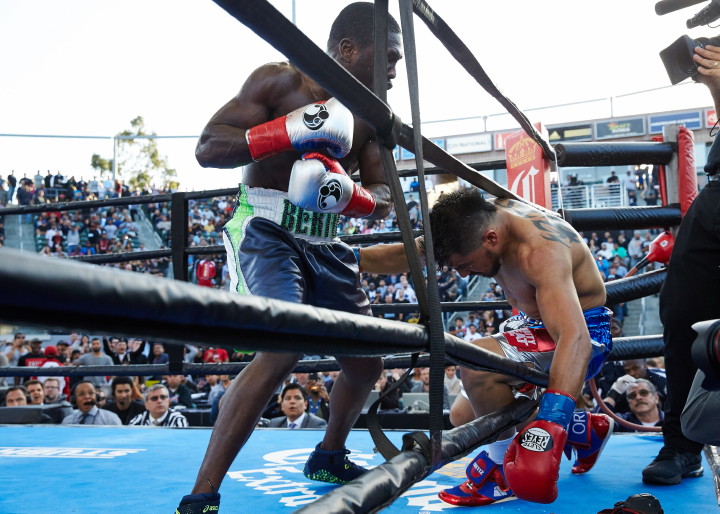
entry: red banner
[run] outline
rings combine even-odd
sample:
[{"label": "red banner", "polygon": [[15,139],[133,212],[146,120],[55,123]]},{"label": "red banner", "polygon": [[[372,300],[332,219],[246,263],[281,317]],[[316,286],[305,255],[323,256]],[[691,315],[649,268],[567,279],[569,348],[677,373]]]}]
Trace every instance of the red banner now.
[{"label": "red banner", "polygon": [[[550,163],[544,157],[541,147],[523,131],[517,131],[505,139],[507,171],[507,186],[510,191],[527,200],[548,209],[552,209],[550,182]],[[539,123],[535,123],[536,127],[546,140],[548,136],[547,130]]]}]

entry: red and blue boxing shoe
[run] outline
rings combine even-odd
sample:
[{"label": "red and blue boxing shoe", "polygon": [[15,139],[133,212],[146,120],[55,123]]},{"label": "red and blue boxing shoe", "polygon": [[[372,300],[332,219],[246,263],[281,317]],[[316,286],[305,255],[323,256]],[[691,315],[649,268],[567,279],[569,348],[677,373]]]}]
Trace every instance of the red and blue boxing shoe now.
[{"label": "red and blue boxing shoe", "polygon": [[491,460],[486,451],[482,451],[468,466],[466,472],[468,480],[461,485],[442,491],[438,495],[441,500],[452,505],[465,506],[481,506],[502,501],[516,499],[505,478],[502,464],[498,464]]},{"label": "red and blue boxing shoe", "polygon": [[573,413],[573,417],[568,430],[568,439],[564,449],[566,455],[570,460],[573,449],[577,455],[572,468],[572,474],[582,474],[588,472],[595,464],[613,432],[614,421],[606,415],[579,411]]}]

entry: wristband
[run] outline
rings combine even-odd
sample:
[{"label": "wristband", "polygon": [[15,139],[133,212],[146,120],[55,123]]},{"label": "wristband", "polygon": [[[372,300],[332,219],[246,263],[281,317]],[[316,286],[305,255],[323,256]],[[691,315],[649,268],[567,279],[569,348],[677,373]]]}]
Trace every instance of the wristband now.
[{"label": "wristband", "polygon": [[362,267],[360,264],[360,249],[357,247],[353,247],[352,250],[358,264],[359,270],[361,272],[363,271]]},{"label": "wristband", "polygon": [[569,425],[576,403],[574,398],[570,395],[561,391],[552,389],[548,389],[544,393],[540,402],[539,412],[536,417],[537,420],[544,420],[558,424],[566,430]]}]

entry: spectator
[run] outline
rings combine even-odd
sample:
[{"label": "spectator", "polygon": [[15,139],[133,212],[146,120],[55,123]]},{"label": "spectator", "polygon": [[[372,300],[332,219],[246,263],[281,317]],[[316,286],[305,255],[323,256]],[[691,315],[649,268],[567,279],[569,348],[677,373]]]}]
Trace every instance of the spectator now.
[{"label": "spectator", "polygon": [[26,346],[26,338],[25,334],[17,332],[14,336],[12,343],[11,341],[10,347],[5,350],[5,353],[8,359],[9,365],[14,367],[18,365],[19,358],[29,350],[29,347]]},{"label": "spectator", "polygon": [[112,337],[108,342],[107,338],[103,340],[104,348],[105,353],[110,357],[115,365],[120,365],[137,364],[138,356],[143,354],[145,343],[141,341],[141,344],[136,346],[133,351],[128,351],[128,343],[126,340],[116,337]]},{"label": "spectator", "polygon": [[13,407],[28,406],[28,393],[25,387],[21,385],[17,385],[15,386],[11,386],[6,392],[4,406],[9,407]]},{"label": "spectator", "polygon": [[[83,355],[79,357],[75,364],[77,366],[111,366],[114,364],[112,358],[104,353],[102,343],[100,339],[96,337],[91,340],[91,352]],[[89,376],[82,379],[84,380],[98,386],[102,386],[107,384],[107,380],[105,376]]]},{"label": "spectator", "polygon": [[111,386],[112,401],[102,408],[116,414],[120,418],[122,425],[128,425],[131,419],[145,412],[145,406],[143,402],[135,398],[134,383],[130,377],[124,376],[118,376],[113,379]]},{"label": "spectator", "polygon": [[308,394],[308,412],[328,421],[330,412],[329,401],[329,396],[323,380],[315,374],[312,374],[309,378],[305,387],[305,389]]},{"label": "spectator", "polygon": [[188,426],[187,418],[182,414],[170,408],[169,394],[167,388],[161,384],[156,384],[149,387],[144,394],[146,411],[138,415],[131,419],[129,425],[152,426],[183,428]]},{"label": "spectator", "polygon": [[61,378],[55,377],[46,377],[43,384],[44,400],[44,404],[60,404],[67,403],[68,407],[70,405],[66,400],[66,395],[62,391]]},{"label": "spectator", "polygon": [[208,363],[220,363],[229,362],[229,357],[226,350],[221,348],[215,348],[211,347],[204,351],[203,356],[203,362]]},{"label": "spectator", "polygon": [[154,343],[152,347],[152,351],[151,364],[165,364],[169,363],[169,357],[167,353],[165,353],[164,346],[162,343]]},{"label": "spectator", "polygon": [[[45,363],[46,359],[45,355],[42,350],[42,342],[38,339],[33,339],[30,343],[30,351],[19,358],[17,365],[19,367],[34,367],[39,368]],[[15,382],[17,386],[20,382],[20,377],[15,377]]]},{"label": "spectator", "polygon": [[607,404],[613,407],[616,412],[626,413],[630,411],[630,407],[627,401],[626,395],[626,391],[629,385],[633,383],[638,379],[646,379],[653,383],[659,395],[661,401],[664,401],[666,397],[666,378],[662,370],[650,370],[647,366],[645,359],[636,359],[623,361],[623,367],[626,374],[617,379],[610,389],[607,396],[604,400]]},{"label": "spectator", "polygon": [[452,365],[445,366],[445,374],[444,381],[445,387],[449,395],[456,395],[460,394],[462,386],[460,379],[457,375],[457,370],[456,366]]},{"label": "spectator", "polygon": [[43,384],[39,380],[35,379],[30,379],[32,380],[27,380],[24,384],[30,399],[30,405],[44,405],[44,393]]},{"label": "spectator", "polygon": [[[632,423],[649,427],[662,426],[664,417],[660,405],[660,398],[656,389],[652,382],[644,379],[636,379],[634,383],[628,384],[626,395],[630,406],[630,412],[621,414],[620,417]],[[638,432],[641,430],[626,427],[616,422],[614,432]]]},{"label": "spectator", "polygon": [[454,327],[447,331],[451,334],[462,339],[465,335],[464,320],[459,316],[455,318]]},{"label": "spectator", "polygon": [[[430,389],[430,372],[428,367],[424,367],[420,369],[420,382],[415,384],[410,392],[425,392],[429,393]],[[449,401],[449,397],[447,387],[443,386],[443,410],[449,410],[450,406]]]},{"label": "spectator", "polygon": [[91,382],[84,380],[77,383],[74,388],[72,393],[72,397],[77,408],[69,415],[62,420],[62,424],[81,424],[104,425],[122,425],[120,419],[115,413],[97,408],[97,395],[95,387]]},{"label": "spectator", "polygon": [[295,383],[290,383],[285,386],[282,391],[280,396],[281,402],[281,409],[284,416],[274,418],[270,420],[269,427],[280,428],[300,429],[307,428],[326,428],[327,422],[323,419],[307,412],[307,393],[303,387]]},{"label": "spectator", "polygon": [[374,390],[380,394],[381,398],[379,408],[379,410],[400,410],[400,400],[401,388],[398,387],[388,393],[389,389],[395,384],[396,380],[392,373],[385,370],[384,369],[375,385]]},{"label": "spectator", "polygon": [[183,384],[184,375],[179,375],[166,375],[164,378],[164,385],[165,385],[169,395],[169,401],[170,407],[177,408],[194,408],[195,406],[192,400],[191,392],[188,387]]},{"label": "spectator", "polygon": [[468,331],[464,336],[464,340],[468,342],[471,342],[477,339],[479,339],[484,336],[483,335],[477,331],[477,325],[473,324],[469,324],[467,327]]},{"label": "spectator", "polygon": [[615,171],[613,170],[606,180],[606,183],[611,184],[615,183],[615,184],[619,183],[619,177],[617,176]]}]

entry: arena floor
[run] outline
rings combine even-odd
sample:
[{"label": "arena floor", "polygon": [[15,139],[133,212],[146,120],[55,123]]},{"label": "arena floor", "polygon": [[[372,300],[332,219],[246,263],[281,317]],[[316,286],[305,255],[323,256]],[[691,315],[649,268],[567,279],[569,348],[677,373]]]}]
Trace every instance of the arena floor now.
[{"label": "arena floor", "polygon": [[[3,485],[0,497],[0,513],[172,513],[180,497],[189,491],[210,435],[210,429],[169,430],[146,427],[81,427],[5,425],[1,427],[0,470]],[[610,440],[600,461],[588,475],[571,476],[569,461],[562,462],[558,501],[548,506],[516,500],[474,509],[464,508],[466,512],[506,512],[570,514],[594,514],[635,493],[648,492],[660,499],[665,513],[718,512],[712,471],[705,461],[705,477],[685,480],[680,486],[664,487],[643,485],[640,471],[658,452],[662,442],[658,436],[620,435]],[[256,430],[222,485],[221,513],[292,512],[334,487],[304,479],[301,472],[304,460],[323,434],[319,431]],[[465,458],[442,469],[415,486],[383,512],[394,513],[430,513],[459,509],[438,501],[436,491],[457,484],[470,458]],[[348,444],[356,461],[377,466],[383,458],[372,452],[373,444],[367,431],[358,430],[351,433]],[[397,445],[404,431],[389,432],[390,439]]]}]

